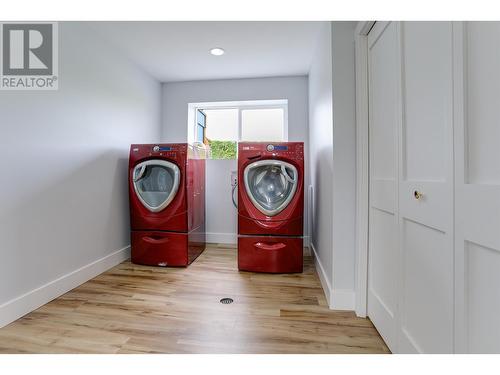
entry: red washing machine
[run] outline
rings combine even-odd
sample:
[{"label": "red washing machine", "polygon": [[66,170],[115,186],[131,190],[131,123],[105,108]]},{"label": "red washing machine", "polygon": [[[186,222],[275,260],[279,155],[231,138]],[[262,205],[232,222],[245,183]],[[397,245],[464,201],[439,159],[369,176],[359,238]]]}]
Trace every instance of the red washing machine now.
[{"label": "red washing machine", "polygon": [[184,143],[180,144],[139,144],[131,145],[129,163],[129,188],[131,235],[131,257],[133,263],[158,266],[187,266],[205,250],[205,156],[204,149]]},{"label": "red washing machine", "polygon": [[303,272],[303,221],[304,191],[304,146],[302,142],[271,143],[257,142],[253,143],[239,143],[238,148],[238,266],[240,270],[257,272],[280,273]]}]

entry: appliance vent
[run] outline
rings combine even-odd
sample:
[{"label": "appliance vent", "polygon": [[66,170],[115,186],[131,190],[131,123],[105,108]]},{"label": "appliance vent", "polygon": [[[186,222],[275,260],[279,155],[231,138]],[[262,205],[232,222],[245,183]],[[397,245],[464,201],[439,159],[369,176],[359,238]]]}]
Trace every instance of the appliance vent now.
[{"label": "appliance vent", "polygon": [[225,304],[230,304],[234,301],[233,300],[232,298],[222,298],[220,301],[220,303]]}]

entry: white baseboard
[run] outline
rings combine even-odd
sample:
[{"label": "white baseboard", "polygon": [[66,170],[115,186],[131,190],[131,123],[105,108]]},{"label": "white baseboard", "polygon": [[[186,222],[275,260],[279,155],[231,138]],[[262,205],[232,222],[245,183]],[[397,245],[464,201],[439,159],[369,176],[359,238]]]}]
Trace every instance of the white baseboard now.
[{"label": "white baseboard", "polygon": [[311,245],[310,240],[310,236],[304,236],[303,239],[303,246],[306,247],[310,247]]},{"label": "white baseboard", "polygon": [[32,290],[5,303],[0,306],[0,328],[16,320],[56,298],[69,291],[120,263],[130,257],[130,246],[127,246],[95,261]]},{"label": "white baseboard", "polygon": [[336,289],[332,290],[332,295],[331,299],[330,308],[334,310],[348,310],[353,311],[355,308],[355,292],[352,290],[344,290]]},{"label": "white baseboard", "polygon": [[336,290],[332,288],[331,283],[327,276],[324,268],[318,255],[317,251],[312,242],[311,241],[310,246],[312,250],[312,255],[314,256],[315,266],[326,298],[330,309],[335,310],[355,310],[355,292],[352,290],[344,290],[338,289]]},{"label": "white baseboard", "polygon": [[206,235],[206,242],[209,243],[231,244],[237,245],[237,234],[235,233],[219,233],[207,232]]},{"label": "white baseboard", "polygon": [[327,276],[316,249],[313,243],[311,241],[310,246],[314,260],[316,269],[327,301],[330,308],[331,308],[332,292],[332,288]]}]

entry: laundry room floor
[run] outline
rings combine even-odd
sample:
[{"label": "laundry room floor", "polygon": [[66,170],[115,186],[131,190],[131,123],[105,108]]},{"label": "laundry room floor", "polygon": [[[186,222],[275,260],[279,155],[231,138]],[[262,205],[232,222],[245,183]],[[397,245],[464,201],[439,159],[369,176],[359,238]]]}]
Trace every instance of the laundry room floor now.
[{"label": "laundry room floor", "polygon": [[[237,272],[237,250],[220,245],[210,245],[200,257],[189,268],[164,268],[135,265],[126,261],[14,322],[0,330],[0,353],[389,353],[387,347],[369,320],[357,318],[353,312],[329,311],[311,256],[306,256],[303,274],[274,275]],[[218,302],[225,297],[233,298],[231,305]]]}]

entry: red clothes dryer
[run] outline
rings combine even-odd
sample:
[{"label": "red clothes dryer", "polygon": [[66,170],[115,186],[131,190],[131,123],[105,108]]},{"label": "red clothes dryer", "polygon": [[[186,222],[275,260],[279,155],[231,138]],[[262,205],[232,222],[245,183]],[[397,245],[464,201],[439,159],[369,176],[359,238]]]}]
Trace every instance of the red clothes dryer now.
[{"label": "red clothes dryer", "polygon": [[205,160],[204,149],[183,143],[179,144],[131,144],[129,163],[129,189],[131,236],[131,257],[133,263],[160,266],[187,266],[205,250]]},{"label": "red clothes dryer", "polygon": [[282,273],[302,272],[303,266],[303,223],[304,191],[304,147],[302,142],[272,143],[265,142],[249,143],[239,143],[238,150],[238,266],[240,270],[259,272]]}]

